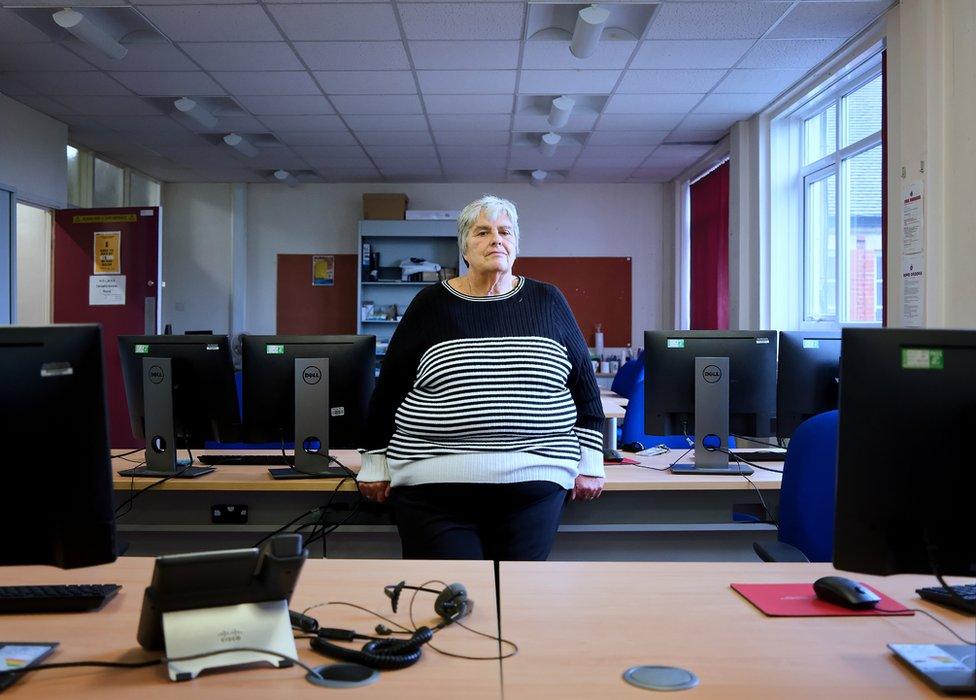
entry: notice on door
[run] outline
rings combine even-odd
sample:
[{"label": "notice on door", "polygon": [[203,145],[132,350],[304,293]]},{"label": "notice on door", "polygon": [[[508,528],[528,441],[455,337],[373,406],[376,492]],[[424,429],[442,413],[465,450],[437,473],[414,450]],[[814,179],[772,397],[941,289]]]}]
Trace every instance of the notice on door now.
[{"label": "notice on door", "polygon": [[94,275],[119,275],[121,271],[121,260],[120,253],[121,231],[111,231],[109,232],[95,232],[93,245]]},{"label": "notice on door", "polygon": [[91,275],[90,279],[89,294],[89,306],[125,305],[125,299],[126,279],[125,275]]}]

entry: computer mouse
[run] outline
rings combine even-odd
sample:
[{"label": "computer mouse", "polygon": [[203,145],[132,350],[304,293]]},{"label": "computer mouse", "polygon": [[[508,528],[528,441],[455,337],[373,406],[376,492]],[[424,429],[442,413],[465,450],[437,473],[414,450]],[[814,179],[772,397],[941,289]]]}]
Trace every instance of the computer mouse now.
[{"label": "computer mouse", "polygon": [[604,449],[604,462],[610,462],[619,463],[623,461],[623,456],[619,451],[612,449]]},{"label": "computer mouse", "polygon": [[841,576],[825,576],[814,582],[813,587],[818,599],[850,609],[869,609],[875,607],[881,599],[861,583]]}]

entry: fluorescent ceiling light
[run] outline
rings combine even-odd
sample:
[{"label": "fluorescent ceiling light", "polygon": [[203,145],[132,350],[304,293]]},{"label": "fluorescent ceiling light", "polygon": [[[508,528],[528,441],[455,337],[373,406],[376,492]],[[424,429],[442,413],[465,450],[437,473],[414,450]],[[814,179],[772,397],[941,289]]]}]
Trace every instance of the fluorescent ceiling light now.
[{"label": "fluorescent ceiling light", "polygon": [[548,172],[544,170],[537,170],[532,171],[531,176],[531,182],[532,186],[537,187],[541,187],[548,175]]},{"label": "fluorescent ceiling light", "polygon": [[603,28],[610,16],[610,11],[597,5],[592,5],[579,11],[570,46],[571,53],[578,58],[587,58],[594,53],[598,45]]},{"label": "fluorescent ceiling light", "polygon": [[561,139],[561,136],[555,133],[550,132],[545,134],[541,138],[540,148],[543,155],[547,157],[551,157],[555,154],[557,146]]},{"label": "fluorescent ceiling light", "polygon": [[193,99],[186,97],[182,97],[174,101],[174,106],[181,114],[190,118],[198,124],[206,128],[211,129],[215,127],[218,121],[216,117],[201,106]]},{"label": "fluorescent ceiling light", "polygon": [[233,148],[242,154],[248,157],[255,157],[260,150],[241,136],[235,133],[230,133],[223,137],[224,143]]},{"label": "fluorescent ceiling light", "polygon": [[278,181],[288,185],[290,187],[295,187],[299,184],[296,178],[287,170],[280,169],[273,172],[273,177]]},{"label": "fluorescent ceiling light", "polygon": [[549,124],[555,128],[559,128],[563,127],[567,124],[572,110],[575,104],[575,100],[566,96],[560,96],[553,100],[548,119]]},{"label": "fluorescent ceiling light", "polygon": [[52,14],[55,23],[75,36],[81,41],[112,59],[119,60],[126,56],[128,50],[113,37],[82,14],[74,9],[67,8]]}]

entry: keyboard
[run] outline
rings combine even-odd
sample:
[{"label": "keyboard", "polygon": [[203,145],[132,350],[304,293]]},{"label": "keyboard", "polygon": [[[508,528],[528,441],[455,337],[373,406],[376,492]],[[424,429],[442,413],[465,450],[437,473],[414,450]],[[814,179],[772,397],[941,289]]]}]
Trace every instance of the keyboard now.
[{"label": "keyboard", "polygon": [[197,457],[197,461],[203,464],[210,465],[243,465],[256,466],[279,465],[291,465],[294,459],[291,455],[271,454],[273,455],[249,454],[240,455],[234,454],[204,454]]},{"label": "keyboard", "polygon": [[781,462],[785,460],[786,449],[769,449],[767,450],[743,451],[733,450],[730,455],[738,458],[738,459],[750,462]]},{"label": "keyboard", "polygon": [[118,584],[82,584],[78,585],[4,586],[0,586],[0,613],[7,614],[46,612],[78,612],[98,609],[122,588]]},{"label": "keyboard", "polygon": [[937,604],[967,613],[971,615],[976,615],[976,585],[955,585],[950,587],[964,600],[960,601],[941,586],[916,589],[921,598]]}]

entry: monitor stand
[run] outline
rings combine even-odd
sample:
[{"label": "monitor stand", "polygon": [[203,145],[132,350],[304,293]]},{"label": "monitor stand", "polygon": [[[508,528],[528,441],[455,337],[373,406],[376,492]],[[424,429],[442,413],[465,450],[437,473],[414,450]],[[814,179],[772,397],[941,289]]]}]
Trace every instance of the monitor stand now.
[{"label": "monitor stand", "polygon": [[676,463],[669,468],[672,474],[723,475],[750,475],[754,470],[743,463],[729,463],[729,359],[725,357],[695,357],[695,430],[694,463]]},{"label": "monitor stand", "polygon": [[331,461],[328,456],[330,407],[329,396],[329,358],[295,358],[294,377],[294,404],[295,446],[293,466],[282,468],[269,468],[269,472],[274,479],[338,478],[350,476],[345,469],[331,466]]},{"label": "monitor stand", "polygon": [[146,466],[120,471],[118,475],[130,477],[195,478],[214,471],[214,467],[194,467],[177,459],[174,423],[172,380],[172,362],[170,358],[157,358],[145,357],[143,363],[144,431],[146,438]]}]

